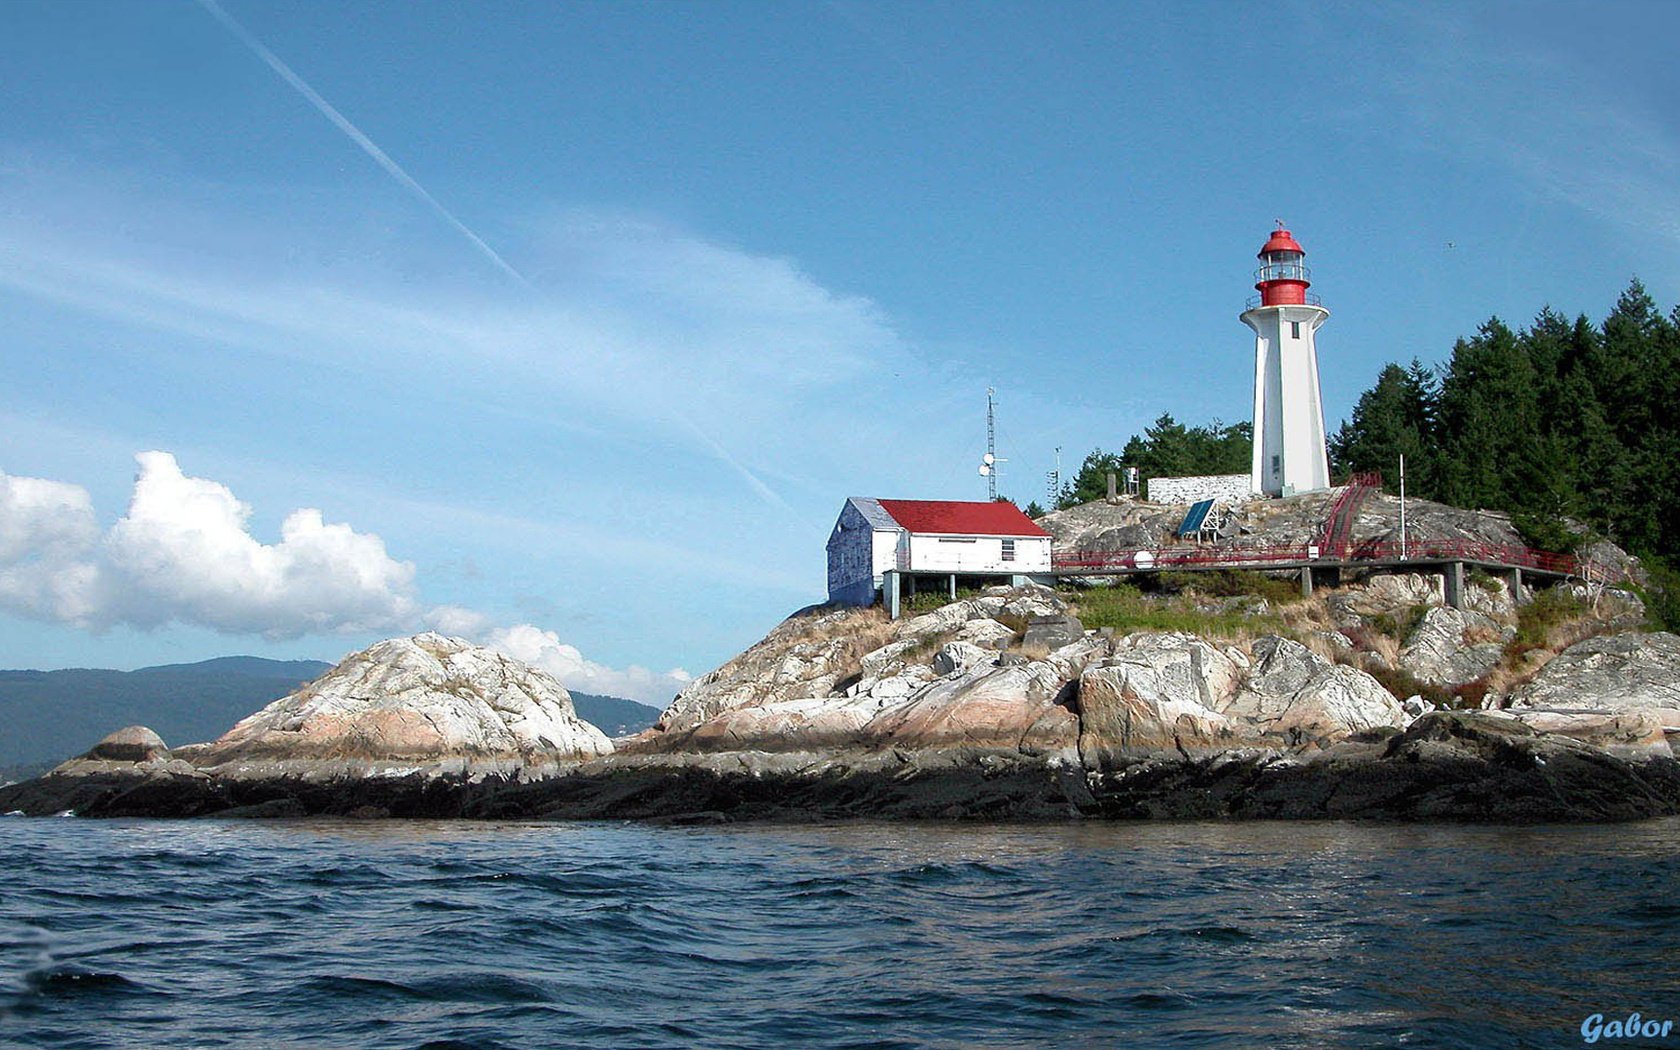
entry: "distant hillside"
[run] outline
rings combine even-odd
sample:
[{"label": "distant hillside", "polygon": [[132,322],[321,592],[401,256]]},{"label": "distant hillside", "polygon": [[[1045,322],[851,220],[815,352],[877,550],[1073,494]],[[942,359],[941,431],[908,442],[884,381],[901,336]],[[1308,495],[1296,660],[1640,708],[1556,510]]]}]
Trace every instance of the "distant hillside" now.
[{"label": "distant hillside", "polygon": [[661,710],[642,703],[621,698],[570,691],[578,716],[595,725],[610,737],[629,735],[651,727],[661,714]]},{"label": "distant hillside", "polygon": [[243,717],[323,673],[331,665],[318,661],[276,661],[250,657],[227,657],[191,664],[157,666],[131,671],[79,669],[48,671],[0,669],[0,768],[56,762],[82,752],[110,731],[132,723],[151,726],[171,745],[215,739]]},{"label": "distant hillside", "polygon": [[[246,656],[231,656],[189,664],[164,665],[129,671],[82,669],[50,671],[0,669],[0,780],[30,775],[87,749],[108,733],[127,724],[143,724],[155,729],[170,746],[216,739],[240,719],[324,673],[332,665],[319,661],[278,661]],[[660,714],[657,709],[622,698],[572,693],[577,714],[611,736],[626,735],[650,727]]]}]

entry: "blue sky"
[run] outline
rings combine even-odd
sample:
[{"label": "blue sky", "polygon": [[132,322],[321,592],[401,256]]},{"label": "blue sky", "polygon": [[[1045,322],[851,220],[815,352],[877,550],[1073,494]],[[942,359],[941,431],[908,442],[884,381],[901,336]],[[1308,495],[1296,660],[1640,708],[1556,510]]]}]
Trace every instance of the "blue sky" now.
[{"label": "blue sky", "polygon": [[1304,242],[1331,320],[1320,334],[1321,377],[1332,428],[1387,359],[1439,359],[1490,314],[1525,323],[1543,305],[1600,316],[1635,273],[1666,307],[1680,298],[1680,77],[1671,58],[1680,9],[1668,4],[600,4],[8,3],[0,17],[0,667],[132,666],[234,653],[332,658],[379,637],[434,625],[491,641],[560,671],[571,685],[660,701],[823,592],[823,541],[845,495],[979,499],[986,386],[997,386],[1004,493],[1039,499],[1058,444],[1069,469],[1093,446],[1116,447],[1163,411],[1189,422],[1248,418],[1253,343],[1238,319],[1257,249],[1278,217]]}]

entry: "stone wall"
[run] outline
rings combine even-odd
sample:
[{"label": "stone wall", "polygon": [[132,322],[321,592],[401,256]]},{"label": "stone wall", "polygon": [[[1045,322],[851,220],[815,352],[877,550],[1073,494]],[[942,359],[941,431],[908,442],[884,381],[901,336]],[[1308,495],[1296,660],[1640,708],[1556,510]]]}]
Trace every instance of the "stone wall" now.
[{"label": "stone wall", "polygon": [[1242,474],[1180,477],[1174,478],[1152,478],[1147,481],[1146,498],[1151,502],[1162,504],[1187,504],[1210,498],[1229,503],[1244,502],[1254,497],[1250,474]]}]

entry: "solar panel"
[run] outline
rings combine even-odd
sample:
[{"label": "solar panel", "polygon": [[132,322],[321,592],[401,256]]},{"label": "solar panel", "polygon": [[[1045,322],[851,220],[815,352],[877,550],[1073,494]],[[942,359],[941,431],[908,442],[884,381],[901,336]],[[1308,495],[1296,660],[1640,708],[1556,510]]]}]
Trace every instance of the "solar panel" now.
[{"label": "solar panel", "polygon": [[1193,504],[1187,513],[1177,532],[1179,538],[1196,535],[1202,527],[1215,503],[1215,499],[1206,499]]}]

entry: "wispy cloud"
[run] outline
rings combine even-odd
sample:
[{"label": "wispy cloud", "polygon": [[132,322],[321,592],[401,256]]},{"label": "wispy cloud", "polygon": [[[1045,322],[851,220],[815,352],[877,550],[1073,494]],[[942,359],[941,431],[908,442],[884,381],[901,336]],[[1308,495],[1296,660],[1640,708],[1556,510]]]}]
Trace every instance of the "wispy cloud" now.
[{"label": "wispy cloud", "polygon": [[504,273],[520,284],[528,286],[529,282],[482,238],[449,210],[358,127],[316,91],[286,63],[222,8],[216,0],[198,0],[200,6],[229,31],[395,180],[468,240],[478,252]]},{"label": "wispy cloud", "polygon": [[1595,49],[1545,50],[1502,33],[1496,39],[1472,9],[1437,4],[1424,19],[1413,4],[1383,9],[1394,62],[1386,82],[1389,92],[1424,132],[1453,156],[1467,156],[1510,169],[1536,197],[1578,208],[1640,237],[1659,235],[1671,248],[1680,246],[1680,141],[1661,113],[1640,106],[1637,94],[1611,92],[1595,74],[1604,67]]}]

